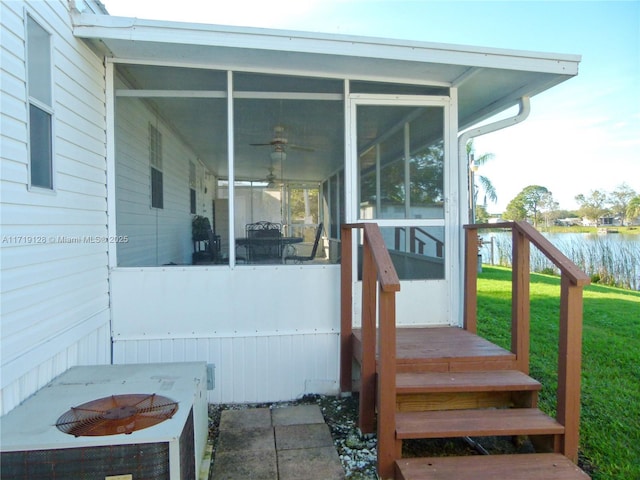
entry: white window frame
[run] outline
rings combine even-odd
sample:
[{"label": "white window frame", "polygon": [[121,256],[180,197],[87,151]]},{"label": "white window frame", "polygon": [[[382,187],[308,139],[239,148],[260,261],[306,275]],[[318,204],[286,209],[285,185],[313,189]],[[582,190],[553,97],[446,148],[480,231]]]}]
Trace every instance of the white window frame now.
[{"label": "white window frame", "polygon": [[[26,95],[27,101],[26,105],[27,127],[27,160],[27,190],[42,193],[55,193],[56,188],[55,141],[55,117],[54,106],[55,104],[53,82],[54,48],[54,37],[50,29],[45,27],[45,22],[31,11],[25,8],[24,21],[25,43],[25,73]],[[38,98],[31,96],[29,89],[30,84],[29,77],[29,19],[39,26],[49,37],[49,61],[48,82],[50,105]],[[32,150],[31,133],[31,106],[39,109],[49,116],[50,124],[50,144],[49,148],[50,152],[49,164],[50,172],[50,186],[45,186],[32,184],[32,165],[31,154]]]}]

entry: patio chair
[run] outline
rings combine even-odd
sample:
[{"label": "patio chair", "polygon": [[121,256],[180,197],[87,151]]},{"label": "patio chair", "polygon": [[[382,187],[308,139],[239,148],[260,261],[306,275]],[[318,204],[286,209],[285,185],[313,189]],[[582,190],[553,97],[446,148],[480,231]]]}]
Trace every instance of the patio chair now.
[{"label": "patio chair", "polygon": [[313,245],[312,250],[309,256],[302,256],[294,254],[295,255],[289,255],[284,258],[286,264],[290,260],[297,264],[300,264],[306,261],[312,261],[315,257],[317,252],[323,229],[323,224],[322,222],[318,224]]},{"label": "patio chair", "polygon": [[281,236],[281,224],[265,221],[261,221],[246,225],[246,235],[248,242],[246,246],[248,259],[249,262],[269,261],[276,260],[280,261],[282,252],[281,249],[282,246],[280,240]]},{"label": "patio chair", "polygon": [[194,252],[192,256],[192,262],[194,265],[200,263],[216,263],[220,260],[221,240],[220,235],[216,235],[210,228],[206,231],[207,239],[203,241],[204,245],[204,249],[201,248],[200,241],[194,241]]}]

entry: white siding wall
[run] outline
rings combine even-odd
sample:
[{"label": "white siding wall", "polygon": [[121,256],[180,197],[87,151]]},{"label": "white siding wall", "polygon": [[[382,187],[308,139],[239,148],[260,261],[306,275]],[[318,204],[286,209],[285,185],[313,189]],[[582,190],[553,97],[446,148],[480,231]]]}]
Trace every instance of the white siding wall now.
[{"label": "white siding wall", "polygon": [[[67,1],[27,2],[18,1],[0,2],[1,60],[1,122],[0,135],[2,166],[0,173],[1,195],[1,312],[2,388],[0,413],[7,412],[55,376],[74,365],[108,363],[110,358],[107,243],[85,241],[86,237],[107,237],[106,192],[104,69],[101,60],[72,35]],[[28,190],[28,144],[25,50],[25,8],[52,35],[54,122],[54,192],[37,192]]]},{"label": "white siding wall", "polygon": [[[118,236],[127,236],[128,242],[118,244],[118,266],[152,266],[170,263],[183,264],[191,263],[192,252],[189,183],[189,162],[196,164],[199,177],[197,181],[198,213],[205,207],[211,220],[211,200],[203,201],[202,180],[204,169],[199,165],[195,155],[173,132],[170,125],[157,116],[143,100],[124,97],[116,100],[116,228]],[[162,148],[164,209],[151,208],[150,166],[148,145],[149,123],[155,126],[162,135]]]},{"label": "white siding wall", "polygon": [[216,386],[209,394],[210,402],[262,402],[294,399],[308,393],[336,394],[338,390],[339,360],[339,265],[311,266],[246,266],[233,269],[223,266],[202,267],[118,268],[112,272],[114,363],[201,361],[215,364]]},{"label": "white siding wall", "polygon": [[300,333],[287,335],[193,338],[159,339],[116,341],[114,345],[115,363],[125,364],[194,361],[204,361],[215,365],[215,388],[209,392],[208,401],[212,403],[253,403],[291,400],[307,394],[337,394],[339,390],[339,333],[321,334]]}]

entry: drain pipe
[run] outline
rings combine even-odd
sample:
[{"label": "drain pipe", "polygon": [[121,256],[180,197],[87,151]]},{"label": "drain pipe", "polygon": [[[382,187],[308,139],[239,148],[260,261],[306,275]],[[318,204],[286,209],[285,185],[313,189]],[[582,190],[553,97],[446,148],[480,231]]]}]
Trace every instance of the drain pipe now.
[{"label": "drain pipe", "polygon": [[[470,139],[500,130],[522,122],[529,116],[530,110],[530,99],[526,96],[522,96],[519,101],[519,111],[517,115],[475,128],[466,131],[458,136],[459,164],[466,166],[467,174],[470,166],[467,158],[466,145]],[[471,216],[469,220],[472,224],[475,221],[471,207],[470,209]],[[473,192],[469,191],[469,198],[472,198]],[[461,183],[460,187],[462,192],[464,188]]]}]

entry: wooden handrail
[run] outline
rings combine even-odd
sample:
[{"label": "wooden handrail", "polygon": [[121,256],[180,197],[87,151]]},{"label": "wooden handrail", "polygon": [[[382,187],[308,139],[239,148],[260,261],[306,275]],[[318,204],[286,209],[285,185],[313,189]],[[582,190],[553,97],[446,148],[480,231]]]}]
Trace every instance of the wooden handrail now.
[{"label": "wooden handrail", "polygon": [[512,351],[516,356],[519,368],[526,373],[529,368],[529,344],[530,326],[529,261],[530,243],[534,244],[550,261],[560,269],[561,281],[557,403],[556,418],[566,429],[559,450],[566,456],[576,462],[577,458],[579,431],[583,297],[583,287],[590,283],[590,278],[539,232],[526,222],[507,222],[495,224],[480,224],[466,225],[465,272],[464,323],[465,328],[475,333],[477,329],[477,279],[478,229],[511,229],[513,237],[512,281]]},{"label": "wooden handrail", "polygon": [[[343,348],[351,344],[352,326],[353,271],[352,230],[357,228],[363,230],[362,245],[363,254],[362,271],[362,347],[360,371],[361,377],[359,408],[359,428],[364,433],[374,432],[375,420],[376,390],[378,397],[378,416],[377,427],[378,449],[378,473],[384,478],[393,477],[396,445],[395,434],[396,387],[395,383],[396,365],[396,312],[395,295],[400,289],[399,279],[377,224],[367,223],[357,224],[343,224],[341,228],[341,345],[343,345],[341,363],[341,387],[343,391],[351,391],[352,361],[352,347]],[[378,385],[376,389],[376,350],[379,354],[378,363]],[[379,325],[379,340],[377,327]]]},{"label": "wooden handrail", "polygon": [[575,285],[584,286],[590,284],[590,277],[578,267],[545,237],[529,223],[522,221],[516,222],[505,222],[493,224],[477,224],[465,225],[464,228],[469,230],[490,229],[516,229],[526,235],[530,242],[534,244],[539,250],[571,280]]},{"label": "wooden handrail", "polygon": [[399,291],[400,285],[398,276],[377,224],[365,223],[362,227],[364,231],[364,243],[369,244],[371,253],[374,261],[377,277],[381,290],[386,292]]}]

